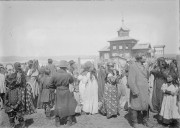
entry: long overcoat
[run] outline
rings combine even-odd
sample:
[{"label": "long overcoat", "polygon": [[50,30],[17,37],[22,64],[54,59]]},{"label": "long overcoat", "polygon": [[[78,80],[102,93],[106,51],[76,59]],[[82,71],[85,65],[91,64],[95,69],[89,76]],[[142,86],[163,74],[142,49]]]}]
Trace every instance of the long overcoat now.
[{"label": "long overcoat", "polygon": [[48,87],[56,89],[55,104],[55,116],[59,116],[61,118],[73,115],[75,114],[75,110],[77,105],[77,103],[74,97],[74,95],[69,89],[69,84],[72,84],[73,82],[73,78],[70,74],[65,71],[60,69],[55,73],[53,75],[50,81],[50,86]]},{"label": "long overcoat", "polygon": [[148,110],[149,103],[150,99],[148,89],[149,88],[148,83],[148,74],[147,70],[143,67],[144,66],[140,64],[136,62],[130,65],[130,67],[128,77],[128,84],[131,92],[130,95],[130,103],[131,109],[136,110],[142,111],[144,110]]}]

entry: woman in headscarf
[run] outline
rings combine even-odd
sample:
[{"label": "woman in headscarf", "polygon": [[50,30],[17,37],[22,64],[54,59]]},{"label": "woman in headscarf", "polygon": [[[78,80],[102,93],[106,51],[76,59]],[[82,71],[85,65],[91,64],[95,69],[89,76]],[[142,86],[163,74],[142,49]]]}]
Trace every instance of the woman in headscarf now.
[{"label": "woman in headscarf", "polygon": [[42,92],[42,86],[40,85],[44,76],[45,74],[45,70],[46,68],[42,66],[39,70],[38,83],[40,86],[39,87],[39,94],[38,99],[37,108],[41,108],[40,109],[44,106],[41,105],[43,105],[41,101],[42,94],[41,96]]},{"label": "woman in headscarf", "polygon": [[93,64],[89,61],[85,63],[84,68],[84,72],[87,72],[85,76],[86,76],[85,86],[84,97],[83,107],[83,111],[88,114],[94,114],[98,113],[98,87],[97,78],[96,71]]},{"label": "woman in headscarf", "polygon": [[23,115],[27,115],[35,113],[35,110],[32,99],[32,92],[31,87],[27,84],[26,83],[26,77],[24,72],[21,67],[20,63],[15,63],[14,65],[15,73],[17,73],[17,79],[21,84],[21,97],[22,107],[23,105],[22,113]]},{"label": "woman in headscarf", "polygon": [[8,115],[11,127],[14,127],[15,125],[15,118],[18,119],[19,123],[23,126],[21,127],[23,128],[25,127],[25,123],[24,120],[23,115],[25,111],[25,109],[23,93],[26,83],[25,75],[21,68],[21,64],[17,62],[14,65],[15,72],[13,72],[6,77],[6,82],[8,89],[7,93],[6,94],[5,103],[6,107],[5,110]]},{"label": "woman in headscarf", "polygon": [[164,82],[165,84],[166,80],[167,68],[167,63],[166,63],[164,58],[162,57],[160,58],[158,58],[157,61],[157,66],[155,66],[153,70],[150,73],[154,75],[154,84],[153,89],[152,100],[152,104],[154,111],[156,111],[159,115],[160,109],[161,111],[161,106],[163,98],[163,91],[162,93],[161,88]]},{"label": "woman in headscarf", "polygon": [[116,71],[114,69],[114,64],[111,62],[110,61],[107,65],[107,67],[105,83],[104,96],[103,103],[102,107],[100,111],[103,115],[106,115],[107,119],[108,119],[114,116],[116,117],[118,114],[118,92],[117,85],[119,81],[119,79],[116,74]]},{"label": "woman in headscarf", "polygon": [[36,109],[37,107],[37,102],[39,94],[39,90],[38,77],[39,73],[38,68],[38,62],[35,60],[34,59],[32,66],[30,66],[30,68],[27,73],[28,78],[29,76],[27,83],[28,84],[30,85],[32,89],[33,99],[34,105]]},{"label": "woman in headscarf", "polygon": [[79,88],[78,72],[77,66],[75,61],[74,60],[70,60],[72,61],[69,61],[68,73],[69,73],[73,76],[74,82],[71,84],[69,86],[70,91],[74,93],[74,96],[77,102],[77,106],[75,111],[78,116],[81,112],[82,107],[81,109],[80,99]]},{"label": "woman in headscarf", "polygon": [[100,104],[102,103],[104,91],[105,81],[106,74],[105,70],[105,66],[103,64],[99,64],[98,66],[99,68],[97,72],[98,76],[98,100]]}]

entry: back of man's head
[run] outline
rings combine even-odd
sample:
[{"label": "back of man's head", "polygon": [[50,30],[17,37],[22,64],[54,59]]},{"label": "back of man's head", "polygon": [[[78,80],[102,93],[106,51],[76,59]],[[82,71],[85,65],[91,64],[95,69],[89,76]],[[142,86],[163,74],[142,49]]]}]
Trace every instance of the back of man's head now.
[{"label": "back of man's head", "polygon": [[48,64],[52,64],[53,62],[53,60],[52,59],[48,59]]}]

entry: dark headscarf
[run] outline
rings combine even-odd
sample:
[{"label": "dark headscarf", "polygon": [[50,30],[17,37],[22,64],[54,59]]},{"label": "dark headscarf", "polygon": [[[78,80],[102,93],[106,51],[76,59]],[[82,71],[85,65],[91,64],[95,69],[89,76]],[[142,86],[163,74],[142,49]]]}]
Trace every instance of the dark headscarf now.
[{"label": "dark headscarf", "polygon": [[164,57],[161,57],[157,59],[157,63],[159,67],[163,67],[162,66],[165,68],[167,67],[167,64]]},{"label": "dark headscarf", "polygon": [[16,71],[21,71],[21,64],[18,62],[14,63],[15,72]]},{"label": "dark headscarf", "polygon": [[74,60],[70,60],[69,63],[70,66],[76,63],[75,62]]},{"label": "dark headscarf", "polygon": [[170,63],[169,68],[170,72],[169,73],[172,77],[173,79],[173,83],[176,84],[178,83],[178,75],[177,64],[176,60],[174,60]]},{"label": "dark headscarf", "polygon": [[51,64],[53,63],[53,60],[52,59],[48,59],[48,63]]}]

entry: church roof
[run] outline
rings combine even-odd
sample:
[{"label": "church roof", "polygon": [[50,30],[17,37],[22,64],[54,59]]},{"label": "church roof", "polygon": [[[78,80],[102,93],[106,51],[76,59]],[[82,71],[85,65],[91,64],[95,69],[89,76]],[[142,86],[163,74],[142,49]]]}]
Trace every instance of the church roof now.
[{"label": "church roof", "polygon": [[107,42],[115,41],[128,40],[136,40],[137,42],[137,40],[131,37],[127,36],[122,36],[124,37],[117,37],[110,40]]},{"label": "church roof", "polygon": [[120,32],[121,29],[125,31],[129,31],[129,29],[125,26],[123,24],[119,30]]},{"label": "church roof", "polygon": [[119,30],[120,32],[121,29],[125,31],[129,31],[129,30],[124,24],[124,18],[122,16],[122,25]]},{"label": "church roof", "polygon": [[138,49],[150,49],[151,47],[151,45],[147,43],[148,44],[137,44],[132,48],[133,50]]},{"label": "church roof", "polygon": [[110,50],[110,46],[107,46],[105,47],[100,50],[99,51],[99,52],[104,51],[105,51],[109,52]]}]

